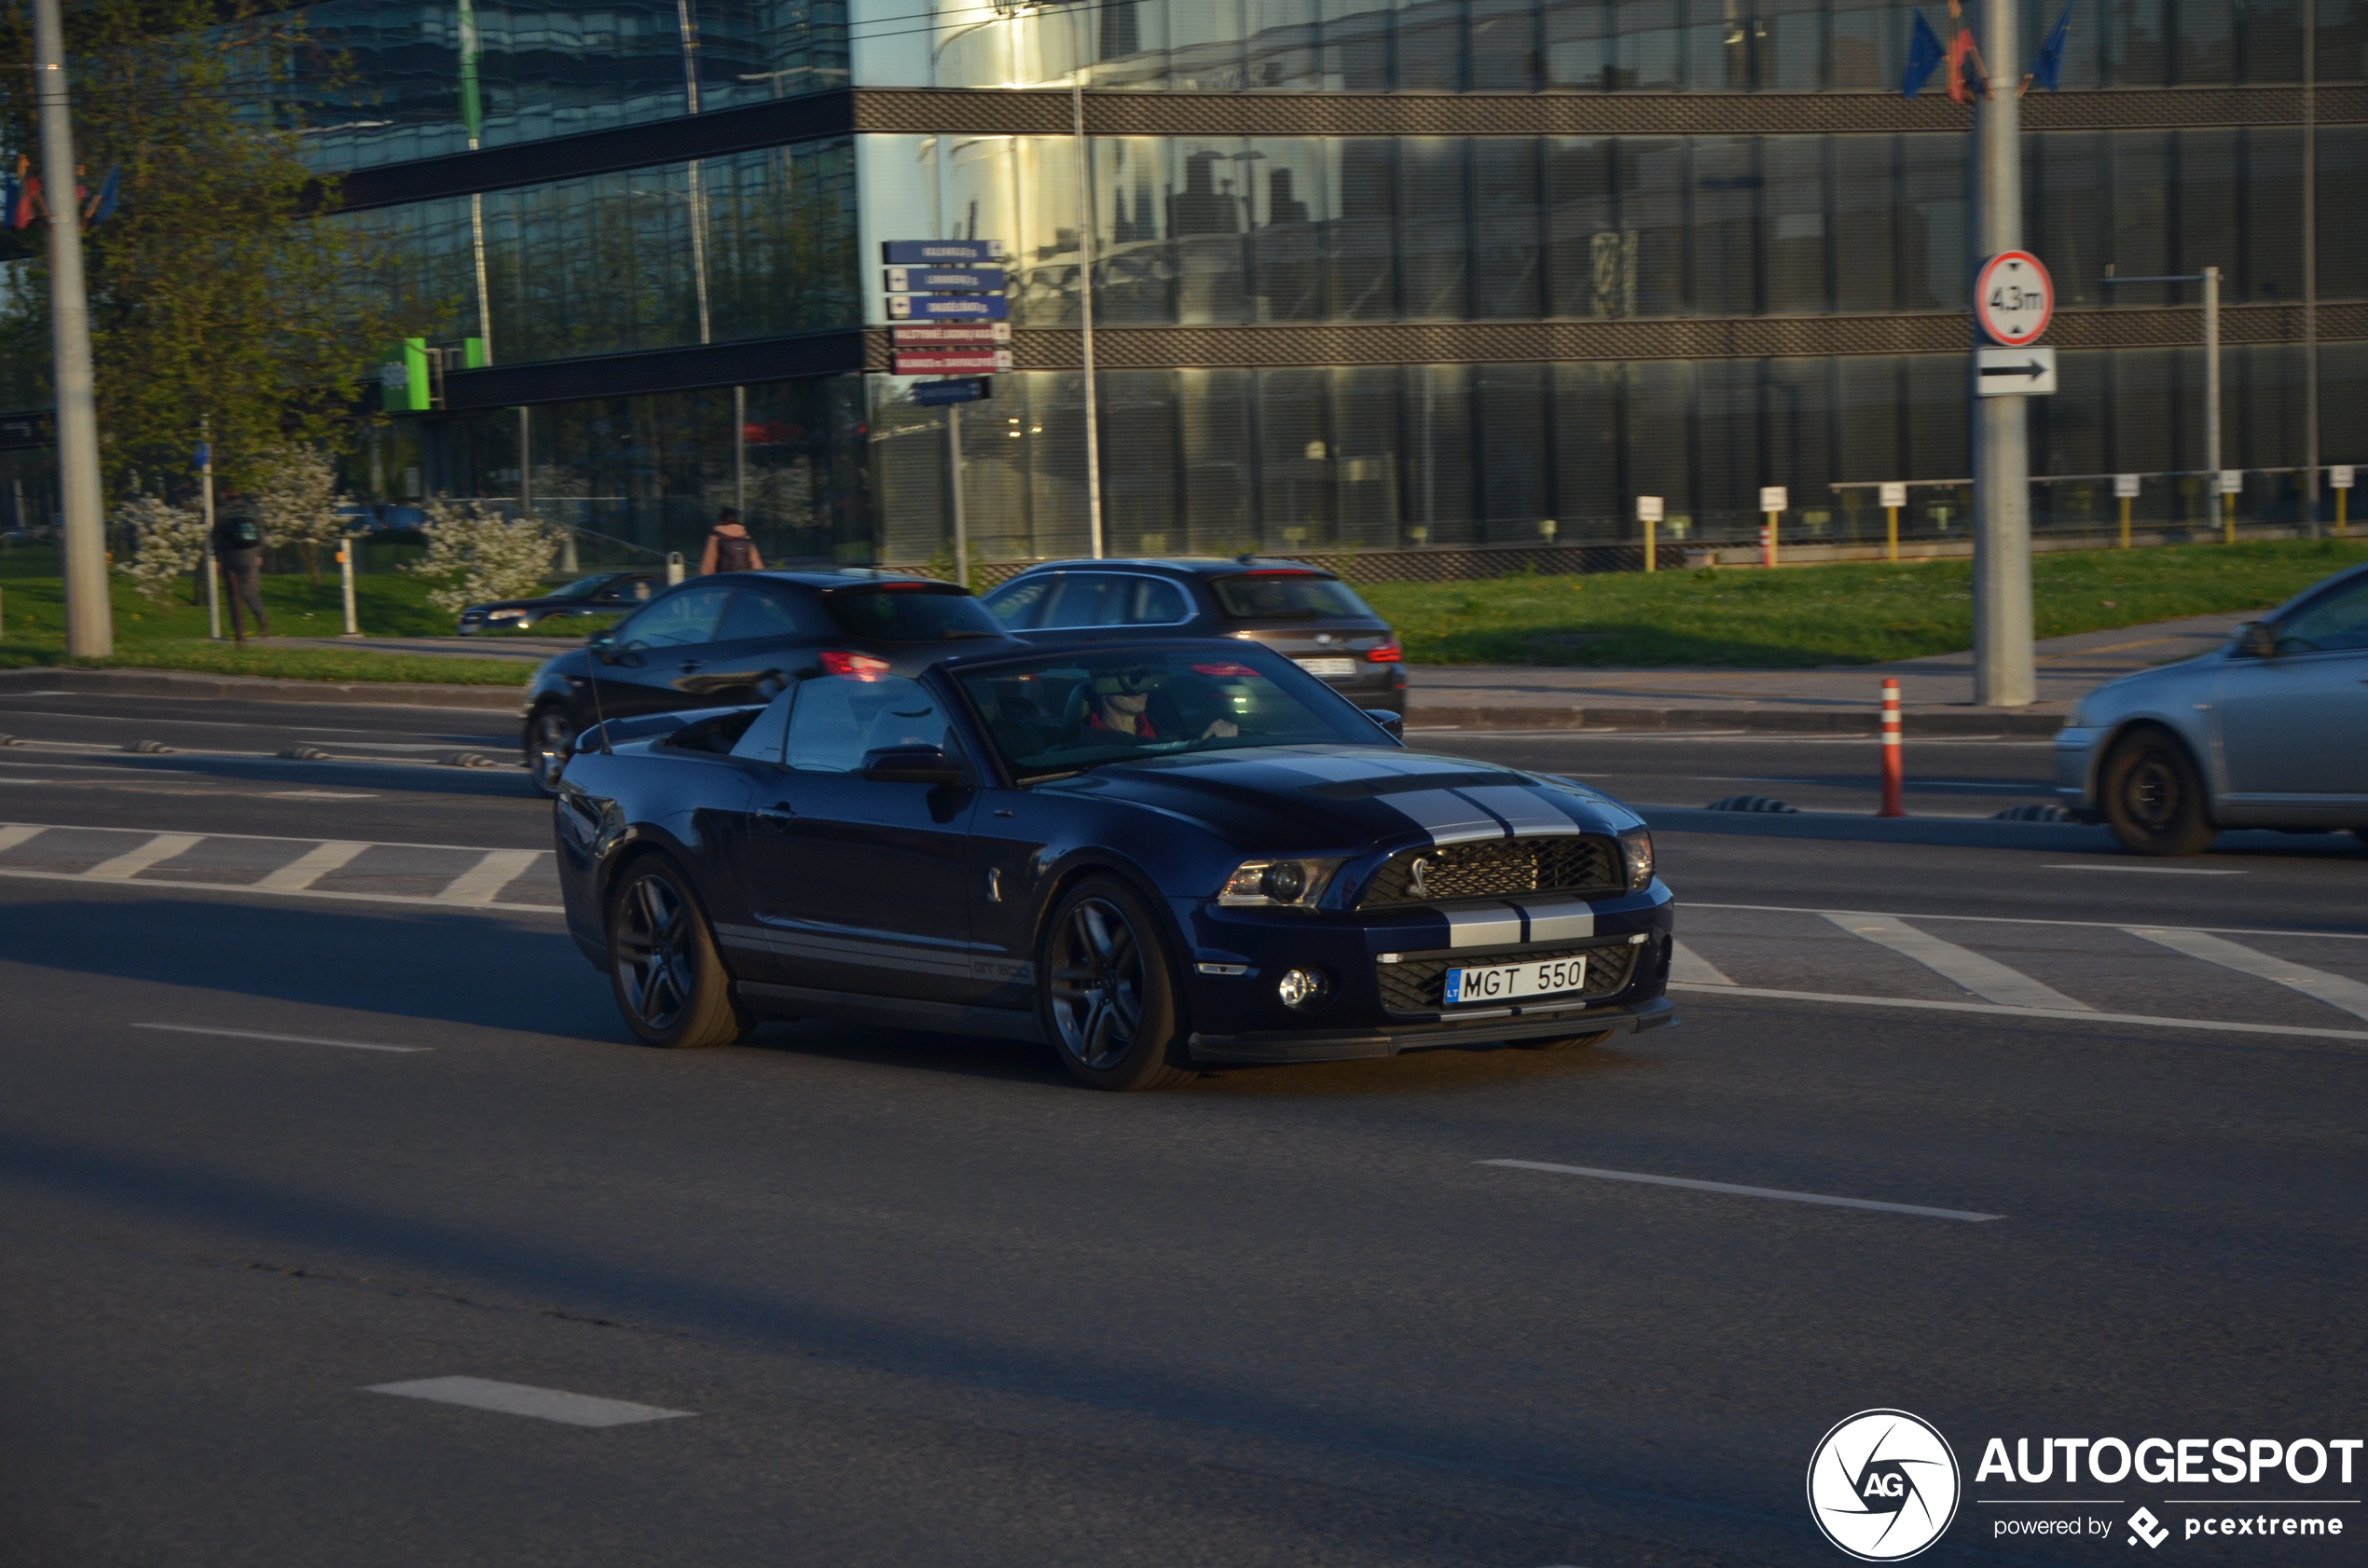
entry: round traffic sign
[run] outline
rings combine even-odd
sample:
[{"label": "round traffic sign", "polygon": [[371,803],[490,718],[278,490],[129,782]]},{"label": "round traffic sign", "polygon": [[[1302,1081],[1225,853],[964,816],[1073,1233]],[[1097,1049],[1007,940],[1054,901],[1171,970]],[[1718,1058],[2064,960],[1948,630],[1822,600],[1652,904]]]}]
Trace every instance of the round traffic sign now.
[{"label": "round traffic sign", "polygon": [[2036,256],[2022,251],[2007,251],[1989,257],[1982,266],[1976,281],[1975,306],[1977,323],[1985,336],[1997,344],[2023,346],[2038,339],[2051,322],[2054,304],[2052,279]]}]

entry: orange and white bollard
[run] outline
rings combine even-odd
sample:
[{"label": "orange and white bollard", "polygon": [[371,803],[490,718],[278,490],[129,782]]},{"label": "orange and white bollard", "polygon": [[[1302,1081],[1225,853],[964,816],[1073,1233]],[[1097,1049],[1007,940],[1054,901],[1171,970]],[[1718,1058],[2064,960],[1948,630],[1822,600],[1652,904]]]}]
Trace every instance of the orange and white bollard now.
[{"label": "orange and white bollard", "polygon": [[1881,720],[1881,806],[1878,814],[1881,818],[1904,818],[1907,814],[1904,807],[1904,777],[1899,682],[1888,678],[1883,681]]}]

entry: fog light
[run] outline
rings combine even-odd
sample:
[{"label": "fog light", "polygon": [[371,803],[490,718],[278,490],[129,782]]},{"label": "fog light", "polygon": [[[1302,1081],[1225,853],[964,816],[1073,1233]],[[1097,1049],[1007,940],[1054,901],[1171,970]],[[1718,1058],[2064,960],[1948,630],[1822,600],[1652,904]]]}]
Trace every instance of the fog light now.
[{"label": "fog light", "polygon": [[1330,983],[1329,977],[1320,970],[1294,968],[1286,972],[1278,983],[1278,996],[1287,1006],[1303,1011],[1318,1007],[1329,997]]}]

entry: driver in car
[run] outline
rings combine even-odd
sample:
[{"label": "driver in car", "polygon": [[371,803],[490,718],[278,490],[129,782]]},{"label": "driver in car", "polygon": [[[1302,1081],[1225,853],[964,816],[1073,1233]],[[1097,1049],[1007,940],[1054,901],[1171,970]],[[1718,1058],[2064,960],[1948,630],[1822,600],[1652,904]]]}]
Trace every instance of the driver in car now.
[{"label": "driver in car", "polygon": [[[1085,736],[1110,742],[1164,740],[1148,710],[1151,693],[1160,681],[1153,670],[1137,668],[1096,676],[1094,681],[1095,699],[1085,724]],[[1225,719],[1212,720],[1198,739],[1238,736],[1238,726]]]}]

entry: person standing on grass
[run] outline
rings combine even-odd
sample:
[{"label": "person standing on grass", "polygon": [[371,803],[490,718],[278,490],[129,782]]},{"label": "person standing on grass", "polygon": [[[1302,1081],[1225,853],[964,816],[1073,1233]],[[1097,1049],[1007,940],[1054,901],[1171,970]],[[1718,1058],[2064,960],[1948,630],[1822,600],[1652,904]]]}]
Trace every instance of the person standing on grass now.
[{"label": "person standing on grass", "polygon": [[703,574],[764,570],[764,565],[756,545],[740,521],[737,509],[724,508],[705,543],[699,571]]},{"label": "person standing on grass", "polygon": [[259,526],[250,515],[227,513],[218,517],[213,532],[213,553],[224,581],[235,641],[242,647],[245,639],[241,608],[251,610],[259,636],[271,636],[260,591],[260,564],[264,543]]}]

